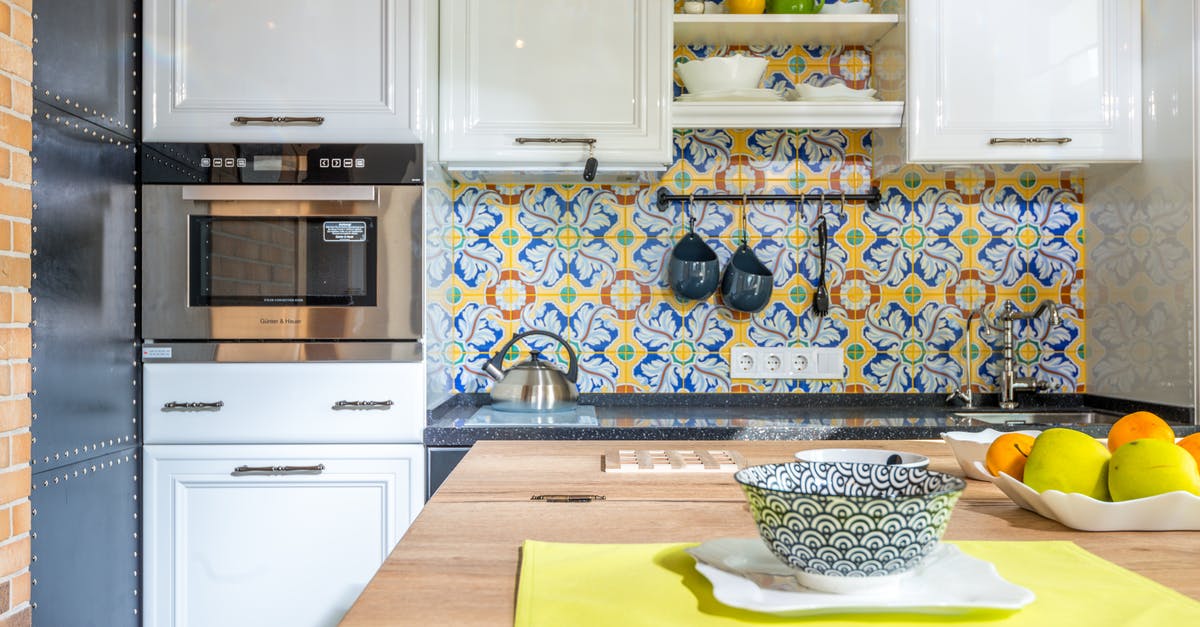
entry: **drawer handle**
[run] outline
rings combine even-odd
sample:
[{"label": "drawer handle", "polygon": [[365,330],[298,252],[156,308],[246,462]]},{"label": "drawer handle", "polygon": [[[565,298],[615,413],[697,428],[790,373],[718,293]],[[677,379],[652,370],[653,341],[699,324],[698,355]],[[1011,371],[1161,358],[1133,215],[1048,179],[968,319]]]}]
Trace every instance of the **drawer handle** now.
[{"label": "drawer handle", "polygon": [[350,401],[342,400],[336,402],[332,408],[336,410],[341,409],[390,409],[394,404],[392,400],[376,401]]},{"label": "drawer handle", "polygon": [[1073,140],[1069,137],[1027,137],[1023,138],[991,138],[988,145],[1013,144],[1031,145],[1050,144],[1054,144],[1061,145],[1069,143]]},{"label": "drawer handle", "polygon": [[209,402],[175,402],[174,401],[163,404],[163,411],[178,410],[208,410],[219,411],[223,406],[223,401]]},{"label": "drawer handle", "polygon": [[235,116],[233,120],[234,125],[242,126],[254,123],[259,124],[280,125],[299,124],[319,126],[323,124],[325,118],[320,116],[302,117],[280,116]]},{"label": "drawer handle", "polygon": [[293,466],[289,465],[281,466],[252,466],[242,465],[235,468],[233,473],[247,473],[254,472],[277,473],[291,473],[298,472],[319,473],[326,469],[325,465],[323,463],[310,466]]}]

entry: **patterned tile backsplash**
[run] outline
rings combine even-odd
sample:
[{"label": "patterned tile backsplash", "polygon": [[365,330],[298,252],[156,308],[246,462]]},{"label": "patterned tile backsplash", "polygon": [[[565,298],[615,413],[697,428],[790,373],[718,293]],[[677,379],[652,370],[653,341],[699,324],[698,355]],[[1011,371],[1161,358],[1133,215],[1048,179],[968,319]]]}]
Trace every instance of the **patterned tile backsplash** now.
[{"label": "patterned tile backsplash", "polygon": [[[449,358],[455,392],[486,391],[492,382],[482,372],[483,361],[515,333],[536,328],[564,336],[579,356],[581,392],[942,392],[958,384],[969,362],[977,391],[994,391],[1001,364],[995,316],[1007,300],[1026,311],[1047,297],[1062,306],[1064,324],[1050,329],[1043,319],[1020,326],[1016,354],[1021,375],[1035,375],[1062,392],[1084,392],[1084,214],[1082,177],[1074,173],[1029,166],[981,167],[934,170],[912,166],[876,179],[871,166],[872,132],[861,130],[707,129],[676,131],[674,163],[656,185],[455,185],[448,234],[453,272],[449,293]],[[686,229],[688,207],[698,232],[717,253],[723,266],[743,237],[774,274],[774,293],[766,309],[752,315],[729,310],[715,296],[703,302],[680,301],[665,284],[665,259]],[[843,347],[845,354],[845,379],[797,381],[730,380],[728,356],[732,345]],[[747,48],[769,58],[767,85],[788,89],[798,81],[865,81],[870,71],[869,50],[820,47]],[[831,314],[818,318],[810,308],[819,265],[814,226],[824,213],[831,234],[828,268]],[[827,191],[825,202],[704,202],[705,193],[805,193]],[[838,199],[837,193],[866,191],[879,186],[884,200],[878,210]],[[653,198],[659,188],[696,197],[660,212]],[[565,353],[546,341],[530,338],[530,346],[565,362]],[[715,49],[678,49],[677,58],[714,54]],[[967,351],[965,312],[978,310]]]}]

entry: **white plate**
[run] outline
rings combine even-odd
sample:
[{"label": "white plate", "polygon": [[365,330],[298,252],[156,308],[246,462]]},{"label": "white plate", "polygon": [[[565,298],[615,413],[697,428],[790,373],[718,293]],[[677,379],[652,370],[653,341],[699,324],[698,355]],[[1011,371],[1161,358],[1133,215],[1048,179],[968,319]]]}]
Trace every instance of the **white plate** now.
[{"label": "white plate", "polygon": [[1184,491],[1177,491],[1144,498],[1118,502],[1099,501],[1083,494],[1048,490],[1041,493],[1003,472],[992,482],[1019,506],[1061,523],[1070,528],[1087,531],[1169,531],[1200,530],[1200,497]]},{"label": "white plate", "polygon": [[784,98],[780,93],[772,89],[764,88],[754,88],[752,89],[737,89],[719,90],[684,94],[678,97],[676,101],[683,102],[728,101],[779,101]]},{"label": "white plate", "polygon": [[[992,442],[1004,432],[991,429],[987,429],[977,432],[970,432],[954,431],[943,433],[942,438],[950,447],[960,467],[968,478],[986,481],[992,481],[995,477],[988,472],[983,464],[985,460],[986,453]],[[1017,432],[1036,437],[1041,431],[1026,430]],[[980,466],[976,467],[974,462],[979,462]]]},{"label": "white plate", "polygon": [[714,596],[720,603],[737,608],[786,616],[801,616],[840,613],[895,613],[956,614],[982,609],[1017,610],[1035,600],[1035,594],[1002,578],[991,563],[966,555],[953,545],[942,544],[892,591],[885,594],[833,594],[813,591],[799,586],[790,572],[758,538],[724,538],[707,542],[686,550],[697,560],[696,569],[712,583]]}]

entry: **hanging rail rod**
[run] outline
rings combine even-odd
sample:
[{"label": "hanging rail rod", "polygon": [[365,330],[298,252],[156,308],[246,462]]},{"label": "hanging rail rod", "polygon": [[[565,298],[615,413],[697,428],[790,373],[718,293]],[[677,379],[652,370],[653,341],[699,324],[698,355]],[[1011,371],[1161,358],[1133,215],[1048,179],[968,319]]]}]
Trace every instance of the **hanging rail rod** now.
[{"label": "hanging rail rod", "polygon": [[823,198],[829,201],[866,201],[868,209],[878,210],[882,197],[879,188],[872,187],[869,193],[847,193],[843,195],[841,192],[815,192],[804,194],[671,194],[664,188],[657,192],[658,210],[666,211],[666,203],[673,202],[702,200],[709,201],[782,201],[787,202],[810,201],[819,201]]}]

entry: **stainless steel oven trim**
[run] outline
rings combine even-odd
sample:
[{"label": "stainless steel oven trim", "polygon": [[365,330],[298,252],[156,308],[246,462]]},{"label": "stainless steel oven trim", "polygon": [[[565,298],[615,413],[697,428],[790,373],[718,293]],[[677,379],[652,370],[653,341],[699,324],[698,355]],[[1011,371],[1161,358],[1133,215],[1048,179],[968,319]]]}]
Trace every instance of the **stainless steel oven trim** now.
[{"label": "stainless steel oven trim", "polygon": [[[422,335],[422,188],[418,186],[380,186],[371,188],[373,200],[185,200],[182,185],[144,185],[143,189],[142,268],[142,337],[155,340],[418,340]],[[188,283],[190,258],[188,228],[190,215],[265,216],[375,216],[378,229],[377,304],[372,307],[303,306],[249,306],[197,307],[189,306]],[[275,190],[294,189],[296,194],[307,195],[312,186],[271,186]]]},{"label": "stainless steel oven trim", "polygon": [[419,341],[405,342],[262,342],[144,343],[142,355],[144,363],[296,363],[321,362],[386,362],[417,363],[423,360],[423,346]]},{"label": "stainless steel oven trim", "polygon": [[376,201],[376,188],[372,186],[344,185],[197,185],[184,185],[182,189],[182,199],[208,201],[236,200],[335,201]]}]

